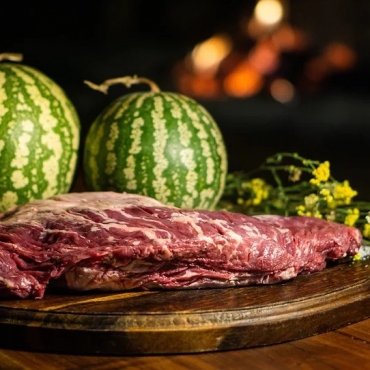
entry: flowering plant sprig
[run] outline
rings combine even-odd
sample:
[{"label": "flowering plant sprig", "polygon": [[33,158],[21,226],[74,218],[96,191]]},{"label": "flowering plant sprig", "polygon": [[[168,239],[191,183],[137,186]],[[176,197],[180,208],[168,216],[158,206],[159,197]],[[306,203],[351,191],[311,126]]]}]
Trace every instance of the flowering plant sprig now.
[{"label": "flowering plant sprig", "polygon": [[267,158],[261,166],[251,172],[235,172],[228,175],[226,186],[220,206],[227,209],[248,214],[277,214],[289,216],[297,215],[318,217],[356,227],[360,229],[365,239],[370,239],[370,202],[355,201],[354,198],[358,195],[356,190],[352,189],[348,180],[339,181],[331,174],[329,161],[322,162],[305,158],[296,153],[279,153]]}]

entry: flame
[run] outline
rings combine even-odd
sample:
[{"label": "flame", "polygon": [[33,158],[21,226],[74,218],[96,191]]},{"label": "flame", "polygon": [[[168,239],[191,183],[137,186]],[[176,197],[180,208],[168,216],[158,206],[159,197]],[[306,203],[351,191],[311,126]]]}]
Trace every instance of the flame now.
[{"label": "flame", "polygon": [[350,47],[343,43],[334,42],[327,45],[327,46],[320,55],[310,60],[306,65],[305,70],[305,74],[308,79],[312,82],[316,82],[317,83],[323,80],[329,75],[338,71],[342,72],[348,70],[352,68],[356,62],[356,54]]},{"label": "flame", "polygon": [[216,96],[220,94],[220,86],[219,82],[215,79],[211,77],[203,76],[194,76],[187,73],[183,73],[180,77],[178,81],[180,91],[185,94],[191,96],[201,96],[205,98],[211,98]]},{"label": "flame", "polygon": [[[291,25],[287,20],[287,0],[256,0],[253,14],[240,20],[241,34],[236,36],[222,33],[217,34],[194,46],[193,50],[181,61],[174,67],[174,76],[179,89],[183,94],[204,98],[217,98],[227,96],[242,98],[247,98],[257,94],[262,91],[268,92],[272,98],[284,104],[290,102],[303,91],[316,91],[330,74],[341,73],[350,69],[355,65],[357,56],[354,50],[343,43],[333,42],[313,55],[308,33]],[[292,70],[287,62],[291,61],[300,69]]]},{"label": "flame", "polygon": [[260,40],[250,51],[248,57],[249,63],[258,71],[263,74],[269,74],[276,70],[279,65],[280,61],[280,56],[274,44],[268,39]]},{"label": "flame", "polygon": [[254,12],[254,16],[259,23],[269,26],[278,24],[283,18],[284,12],[283,6],[280,1],[276,0],[259,0],[255,7]]},{"label": "flame", "polygon": [[308,39],[306,35],[302,30],[296,29],[291,26],[287,24],[279,26],[271,36],[272,41],[279,50],[284,52],[301,51],[307,48],[308,44]]},{"label": "flame", "polygon": [[231,96],[238,97],[248,97],[253,95],[259,92],[263,85],[263,79],[261,74],[250,64],[248,60],[245,60],[227,76],[224,80],[223,86],[226,93]]},{"label": "flame", "polygon": [[231,41],[229,37],[221,34],[222,35],[216,35],[201,43],[195,46],[191,54],[191,58],[194,71],[198,75],[206,73],[210,75],[214,75],[223,59],[229,54],[233,46]]}]

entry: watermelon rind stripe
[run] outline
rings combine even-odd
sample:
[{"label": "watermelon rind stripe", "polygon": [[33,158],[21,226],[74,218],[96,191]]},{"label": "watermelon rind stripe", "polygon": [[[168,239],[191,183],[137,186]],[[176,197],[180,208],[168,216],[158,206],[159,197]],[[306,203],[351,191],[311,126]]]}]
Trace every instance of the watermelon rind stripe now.
[{"label": "watermelon rind stripe", "polygon": [[80,137],[80,125],[77,113],[73,105],[62,89],[52,80],[36,69],[20,64],[0,63],[0,212],[4,211],[12,206],[25,203],[30,200],[47,198],[56,194],[68,192],[72,184],[76,168]]},{"label": "watermelon rind stripe", "polygon": [[139,92],[122,96],[110,104],[94,121],[86,137],[83,162],[86,182],[88,189],[98,191],[105,190],[124,191],[152,196],[164,203],[184,208],[214,208],[222,194],[227,172],[227,155],[221,132],[210,114],[197,102],[180,94],[167,92]]}]

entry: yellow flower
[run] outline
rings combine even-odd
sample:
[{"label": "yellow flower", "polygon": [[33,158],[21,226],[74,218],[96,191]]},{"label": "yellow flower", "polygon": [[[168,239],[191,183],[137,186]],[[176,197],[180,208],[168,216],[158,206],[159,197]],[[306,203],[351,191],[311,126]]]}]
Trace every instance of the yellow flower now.
[{"label": "yellow flower", "polygon": [[367,222],[364,226],[363,232],[362,233],[365,238],[369,239],[370,237],[370,224],[368,223]]},{"label": "yellow flower", "polygon": [[323,217],[321,213],[316,209],[312,210],[308,210],[302,205],[300,205],[296,207],[297,214],[300,216],[305,216],[312,217],[321,218]]},{"label": "yellow flower", "polygon": [[319,200],[319,197],[315,194],[311,193],[313,194],[307,195],[309,196],[304,197],[304,201],[306,208],[312,209],[313,208],[316,206]]},{"label": "yellow flower", "polygon": [[324,200],[328,203],[332,202],[333,200],[333,196],[328,188],[324,188],[320,190],[320,195],[322,195],[323,199]]},{"label": "yellow flower", "polygon": [[340,205],[347,205],[351,203],[352,198],[356,196],[357,195],[357,191],[353,190],[349,184],[350,183],[346,180],[342,183],[336,183],[333,190],[333,199],[329,202],[328,200],[328,206],[331,208],[335,208]]},{"label": "yellow flower", "polygon": [[304,205],[300,205],[296,207],[297,214],[301,216],[304,216],[306,211],[306,209]]},{"label": "yellow flower", "polygon": [[324,196],[324,197],[328,197],[326,196],[330,195],[330,190],[326,188],[324,188],[320,190],[320,194]]},{"label": "yellow flower", "polygon": [[346,203],[344,204],[349,204],[352,198],[357,195],[357,191],[353,190],[349,184],[350,183],[346,180],[341,184],[337,185],[334,190],[334,194],[333,194],[335,199],[341,199]]},{"label": "yellow flower", "polygon": [[336,219],[336,213],[334,211],[330,211],[326,216],[326,218],[329,222],[330,221],[334,222]]},{"label": "yellow flower", "polygon": [[293,165],[292,164],[289,168],[289,180],[293,182],[298,182],[300,180],[302,172],[301,170]]},{"label": "yellow flower", "polygon": [[352,208],[354,209],[349,209],[347,210],[347,214],[344,221],[344,224],[348,226],[354,226],[358,219],[360,214],[360,212],[358,208]]},{"label": "yellow flower", "polygon": [[358,253],[352,257],[353,262],[354,261],[358,261],[361,260],[362,257],[360,253]]},{"label": "yellow flower", "polygon": [[304,205],[300,205],[296,207],[297,214],[301,216],[309,216],[318,218],[322,218],[323,216],[322,215],[317,208],[319,200],[319,197],[315,194],[310,194],[304,198]]},{"label": "yellow flower", "polygon": [[270,186],[262,179],[258,178],[255,178],[250,181],[243,184],[244,188],[250,190],[251,195],[250,199],[249,199],[245,201],[245,205],[248,206],[254,205],[255,206],[259,205],[262,201],[267,199],[269,195]]},{"label": "yellow flower", "polygon": [[329,179],[330,175],[330,163],[327,161],[320,163],[320,164],[316,169],[312,171],[312,173],[315,177],[314,178],[310,180],[310,183],[314,185],[318,185],[322,182],[326,182]]}]

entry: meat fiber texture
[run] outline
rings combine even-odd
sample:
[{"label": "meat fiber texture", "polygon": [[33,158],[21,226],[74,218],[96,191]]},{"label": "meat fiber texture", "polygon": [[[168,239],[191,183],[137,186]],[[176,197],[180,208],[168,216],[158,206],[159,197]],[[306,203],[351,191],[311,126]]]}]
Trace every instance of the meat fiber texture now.
[{"label": "meat fiber texture", "polygon": [[269,215],[253,216],[221,211],[186,210],[165,206],[153,199],[144,196],[109,192],[84,192],[67,194],[31,202],[0,215],[0,297],[14,296],[24,298],[42,298],[49,283],[53,282],[68,289],[77,291],[98,290],[120,291],[135,289],[162,289],[228,287],[255,284],[270,284],[294,278],[299,274],[316,272],[325,268],[327,259],[336,259],[356,254],[361,244],[361,234],[357,229],[315,218],[303,217],[286,217]]}]

